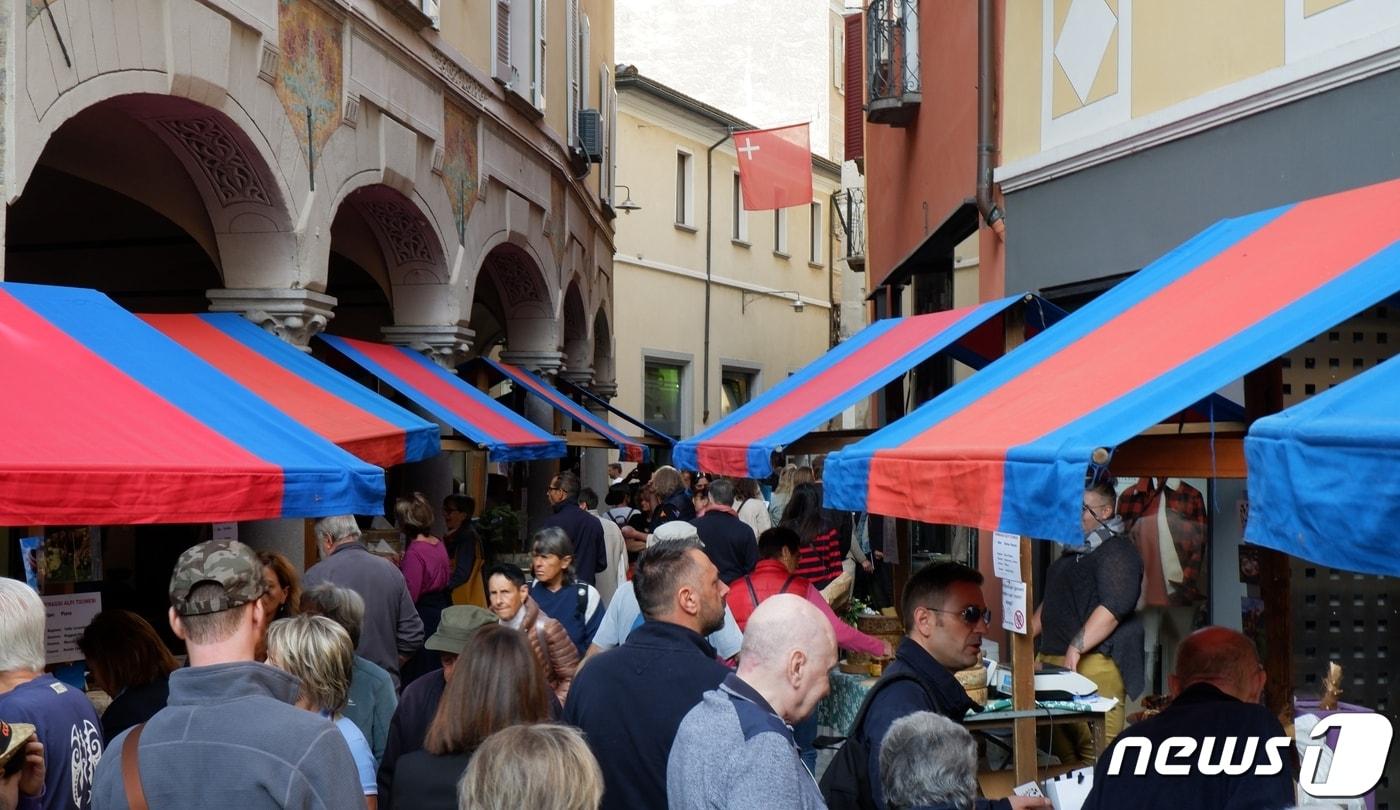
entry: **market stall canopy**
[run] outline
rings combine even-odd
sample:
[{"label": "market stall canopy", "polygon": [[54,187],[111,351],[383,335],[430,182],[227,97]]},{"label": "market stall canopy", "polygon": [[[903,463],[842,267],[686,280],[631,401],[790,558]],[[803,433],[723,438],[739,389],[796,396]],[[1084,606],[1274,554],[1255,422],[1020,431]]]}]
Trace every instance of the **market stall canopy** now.
[{"label": "market stall canopy", "polygon": [[728,476],[764,478],[772,474],[772,454],[819,427],[937,353],[945,350],[977,369],[1001,354],[1005,341],[1002,316],[1015,305],[1023,307],[1027,336],[1035,334],[1066,315],[1060,308],[1034,295],[1020,295],[969,307],[924,315],[878,320],[705,431],[677,443],[672,454],[675,466]]},{"label": "market stall canopy", "polygon": [[232,378],[299,423],[365,461],[384,467],[431,458],[440,452],[439,427],[393,403],[235,313],[210,313],[202,314],[151,314],[138,317]]},{"label": "market stall canopy", "polygon": [[517,366],[479,356],[467,365],[479,364],[493,370],[500,376],[540,398],[556,410],[577,422],[587,429],[605,438],[621,451],[621,461],[642,462],[648,458],[648,448],[614,428],[604,419],[596,416],[536,375]]},{"label": "market stall canopy", "polygon": [[1400,560],[1395,539],[1396,526],[1400,524],[1400,477],[1394,474],[1400,459],[1400,363],[1393,359],[1281,412],[1254,422],[1245,440],[1248,477],[1249,512],[1244,535],[1248,541],[1317,563],[1356,572],[1400,576]]},{"label": "market stall canopy", "polygon": [[412,349],[322,334],[320,339],[430,413],[487,450],[490,458],[497,461],[526,461],[563,457],[567,451],[563,440],[552,435],[496,402],[489,396]]},{"label": "market stall canopy", "polygon": [[1081,491],[1094,449],[1112,448],[1323,331],[1400,291],[1400,181],[1391,181],[1219,222],[1143,269],[1026,344],[886,428],[828,458],[823,477],[830,507],[1070,541],[1081,539]]},{"label": "market stall canopy", "polygon": [[383,473],[318,436],[94,290],[0,282],[0,372],[14,387],[0,405],[0,525],[199,523],[382,512],[385,493]]},{"label": "market stall canopy", "polygon": [[640,429],[642,433],[654,439],[663,446],[670,447],[674,445],[676,441],[674,437],[627,413],[611,405],[608,399],[603,397],[586,387],[572,383],[566,379],[560,378],[558,382],[561,390],[567,393],[572,393],[584,400],[591,402],[624,421]]}]

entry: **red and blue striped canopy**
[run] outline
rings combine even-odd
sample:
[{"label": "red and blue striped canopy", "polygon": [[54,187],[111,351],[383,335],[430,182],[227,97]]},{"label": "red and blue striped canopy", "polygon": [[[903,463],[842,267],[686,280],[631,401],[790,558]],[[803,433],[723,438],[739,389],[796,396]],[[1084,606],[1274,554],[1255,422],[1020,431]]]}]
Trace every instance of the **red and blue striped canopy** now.
[{"label": "red and blue striped canopy", "polygon": [[320,516],[345,513],[381,514],[385,495],[383,473],[316,435],[96,291],[3,282],[0,286],[0,374],[13,383],[11,393],[0,402],[0,525],[189,523]]},{"label": "red and blue striped canopy", "polygon": [[649,456],[645,446],[614,428],[606,420],[596,416],[533,373],[514,365],[479,356],[478,360],[547,403],[552,407],[576,421],[589,430],[602,436],[620,449],[622,461],[642,462]]},{"label": "red and blue striped canopy", "polygon": [[1396,527],[1400,525],[1400,477],[1394,473],[1400,461],[1400,362],[1392,359],[1352,379],[1277,414],[1255,421],[1244,442],[1248,473],[1249,514],[1245,531],[1245,539],[1316,563],[1357,572],[1400,576],[1400,549],[1396,541]]},{"label": "red and blue striped canopy", "polygon": [[317,434],[370,463],[383,467],[430,458],[440,453],[439,426],[413,414],[234,313],[141,315],[143,320]]},{"label": "red and blue striped canopy", "polygon": [[320,339],[433,415],[486,449],[494,461],[524,461],[563,457],[567,451],[562,439],[552,435],[496,402],[489,396],[410,348],[320,334]]},{"label": "red and blue striped canopy", "polygon": [[1032,334],[1063,317],[1063,310],[1031,294],[938,313],[877,321],[705,431],[677,443],[672,454],[675,466],[728,476],[762,478],[772,475],[772,454],[814,430],[940,351],[956,349],[958,358],[978,369],[1000,353],[1005,341],[999,317],[1013,305],[1025,303],[1028,332]]},{"label": "red and blue striped canopy", "polygon": [[1052,539],[1077,540],[1081,537],[1081,494],[1087,466],[1096,447],[1112,448],[1318,333],[1400,291],[1400,181],[1391,181],[1217,223],[1137,273],[1030,342],[886,428],[828,458],[824,475],[827,505],[935,523],[963,525]]}]

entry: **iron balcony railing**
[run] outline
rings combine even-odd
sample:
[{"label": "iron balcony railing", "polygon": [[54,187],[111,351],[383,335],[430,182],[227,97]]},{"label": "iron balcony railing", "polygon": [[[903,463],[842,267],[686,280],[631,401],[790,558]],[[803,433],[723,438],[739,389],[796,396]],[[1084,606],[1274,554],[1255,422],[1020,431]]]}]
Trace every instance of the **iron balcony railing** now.
[{"label": "iron balcony railing", "polygon": [[858,271],[864,270],[866,249],[865,193],[863,188],[850,188],[838,193],[835,198],[836,202],[835,208],[844,236],[844,257],[851,269]]},{"label": "iron balcony railing", "polygon": [[867,13],[867,60],[868,88],[867,121],[898,126],[909,123],[916,114],[920,100],[919,22],[917,0],[871,0]]}]

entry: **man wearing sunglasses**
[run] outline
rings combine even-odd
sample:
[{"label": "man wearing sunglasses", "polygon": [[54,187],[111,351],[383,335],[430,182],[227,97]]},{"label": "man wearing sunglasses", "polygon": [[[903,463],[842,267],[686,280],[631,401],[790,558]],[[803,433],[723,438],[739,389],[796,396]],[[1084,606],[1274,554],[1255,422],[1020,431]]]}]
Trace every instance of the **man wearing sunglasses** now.
[{"label": "man wearing sunglasses", "polygon": [[[860,786],[860,807],[871,801],[880,810],[886,810],[880,779],[879,753],[885,735],[896,720],[917,712],[932,711],[959,723],[974,705],[952,673],[980,664],[982,640],[992,618],[981,588],[983,574],[958,563],[933,563],[912,575],[904,591],[901,613],[907,631],[881,681],[873,687],[863,709],[863,719],[853,728],[847,746],[853,741],[867,754],[865,785]],[[990,802],[978,800],[978,809],[1003,810],[1053,807],[1043,798],[1013,797]],[[824,792],[829,789],[828,781],[823,781]]]},{"label": "man wearing sunglasses", "polygon": [[[1082,545],[1069,547],[1048,569],[1043,599],[1033,621],[1033,632],[1041,635],[1040,660],[1079,672],[1097,685],[1099,696],[1118,698],[1119,704],[1105,718],[1106,739],[1110,743],[1124,727],[1126,697],[1143,692],[1143,628],[1135,613],[1142,585],[1143,560],[1136,546],[1125,534],[1122,520],[1115,513],[1116,494],[1112,486],[1102,481],[1084,491],[1082,511],[1085,539]],[[1091,760],[1095,755],[1092,738],[1086,723],[1057,727],[1052,747],[1062,762]]]}]

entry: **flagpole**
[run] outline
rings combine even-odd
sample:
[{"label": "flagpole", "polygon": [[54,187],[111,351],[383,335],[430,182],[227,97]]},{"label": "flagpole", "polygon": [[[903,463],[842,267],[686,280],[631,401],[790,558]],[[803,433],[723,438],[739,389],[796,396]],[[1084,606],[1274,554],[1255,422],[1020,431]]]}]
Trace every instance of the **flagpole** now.
[{"label": "flagpole", "polygon": [[724,137],[709,147],[707,151],[706,172],[706,203],[707,207],[706,224],[704,318],[704,327],[702,372],[703,423],[708,426],[710,419],[710,371],[711,319],[712,242],[712,215],[713,211],[712,186],[712,161],[713,151],[730,139],[734,131],[733,127],[727,127]]}]

